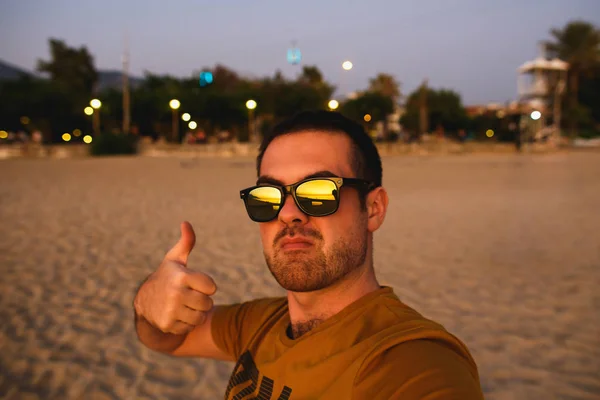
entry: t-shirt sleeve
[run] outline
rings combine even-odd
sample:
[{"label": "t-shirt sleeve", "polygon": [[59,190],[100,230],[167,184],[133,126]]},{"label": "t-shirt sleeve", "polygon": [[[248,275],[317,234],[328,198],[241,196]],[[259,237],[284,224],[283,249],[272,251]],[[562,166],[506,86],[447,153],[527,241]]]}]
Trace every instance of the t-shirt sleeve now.
[{"label": "t-shirt sleeve", "polygon": [[242,303],[227,305],[220,305],[216,306],[211,322],[211,331],[214,342],[220,349],[230,355],[237,360],[243,351],[257,332],[272,315],[285,304],[285,299],[281,298],[265,298]]},{"label": "t-shirt sleeve", "polygon": [[461,355],[444,344],[431,340],[415,340],[400,344],[385,351],[362,368],[355,379],[352,399],[368,399],[372,400],[389,399],[418,400],[422,399],[433,400],[450,400],[454,399],[467,400],[483,400],[483,396],[476,367]]}]

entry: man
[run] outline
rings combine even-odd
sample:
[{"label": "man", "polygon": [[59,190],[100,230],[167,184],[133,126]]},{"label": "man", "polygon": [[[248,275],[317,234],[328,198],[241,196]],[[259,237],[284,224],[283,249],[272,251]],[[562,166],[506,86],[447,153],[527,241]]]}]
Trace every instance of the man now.
[{"label": "man", "polygon": [[217,289],[210,276],[188,269],[187,260],[195,242],[194,231],[188,222],[182,223],[180,240],[167,254],[162,264],[141,286],[134,301],[137,332],[142,343],[154,350],[177,356],[190,356],[237,361],[226,391],[225,399],[483,399],[476,365],[465,345],[440,325],[423,317],[400,301],[389,287],[380,287],[373,268],[373,234],[384,222],[389,198],[382,184],[382,166],[376,147],[361,126],[334,112],[317,111],[301,113],[275,127],[271,134],[263,139],[257,161],[258,184],[239,192],[249,217],[258,223],[266,262],[274,278],[287,292],[287,297],[259,299],[241,304],[214,306],[210,297]]}]

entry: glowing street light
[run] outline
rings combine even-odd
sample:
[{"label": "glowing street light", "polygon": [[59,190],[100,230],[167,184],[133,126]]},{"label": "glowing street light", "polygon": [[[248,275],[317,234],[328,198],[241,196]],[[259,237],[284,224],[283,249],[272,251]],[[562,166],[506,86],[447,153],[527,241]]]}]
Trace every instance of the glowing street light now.
[{"label": "glowing street light", "polygon": [[90,102],[90,106],[95,109],[99,109],[102,105],[101,101],[98,99],[92,99]]},{"label": "glowing street light", "polygon": [[190,121],[191,117],[192,116],[188,113],[184,113],[183,115],[182,113],[182,120],[186,122],[189,121]]},{"label": "glowing street light", "polygon": [[71,140],[71,135],[68,133],[64,133],[62,136],[63,141],[68,142]]},{"label": "glowing street light", "polygon": [[181,104],[179,100],[175,99],[171,99],[169,103],[169,106],[172,110],[172,140],[176,142],[178,135],[179,127],[178,108],[179,110]]},{"label": "glowing street light", "polygon": [[91,143],[93,139],[92,140],[92,136],[89,135],[85,135],[83,138],[84,143],[89,144]]},{"label": "glowing street light", "polygon": [[197,128],[197,123],[194,121],[190,121],[188,125],[189,128],[193,130]]},{"label": "glowing street light", "polygon": [[254,142],[256,138],[255,139],[254,124],[254,110],[255,110],[257,106],[257,102],[253,99],[249,99],[246,103],[246,107],[248,110],[248,126],[249,138],[250,142]]},{"label": "glowing street light", "polygon": [[365,122],[370,122],[372,118],[370,114],[365,114],[363,119],[364,119]]},{"label": "glowing street light", "polygon": [[533,111],[530,116],[532,120],[539,120],[541,117],[541,112],[536,110],[537,111]]},{"label": "glowing street light", "polygon": [[102,105],[101,101],[99,99],[95,98],[90,101],[90,106],[92,107],[93,123],[93,129],[95,134],[99,136],[100,126],[100,114],[99,110]]},{"label": "glowing street light", "polygon": [[90,116],[94,113],[94,109],[92,107],[88,106],[89,107],[85,107],[84,112],[86,115]]},{"label": "glowing street light", "polygon": [[179,108],[181,104],[180,101],[176,99],[172,99],[169,103],[170,108],[174,110],[180,109]]},{"label": "glowing street light", "polygon": [[328,106],[330,110],[336,110],[339,106],[339,102],[337,100],[333,99],[328,102]]},{"label": "glowing street light", "polygon": [[246,102],[246,106],[248,110],[254,110],[257,106],[257,102],[254,100],[251,99]]},{"label": "glowing street light", "polygon": [[353,64],[352,62],[347,60],[342,63],[342,68],[347,71],[351,70],[353,68]]}]

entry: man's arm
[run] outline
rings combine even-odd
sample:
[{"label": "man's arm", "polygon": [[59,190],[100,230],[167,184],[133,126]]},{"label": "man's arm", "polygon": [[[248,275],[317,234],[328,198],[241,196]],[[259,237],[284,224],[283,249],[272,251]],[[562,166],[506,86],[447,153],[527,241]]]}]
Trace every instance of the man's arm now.
[{"label": "man's arm", "polygon": [[216,344],[213,338],[211,330],[212,317],[215,311],[215,306],[211,311],[207,312],[206,320],[201,324],[196,326],[193,330],[186,334],[177,334],[165,333],[155,327],[142,317],[136,314],[135,319],[135,324],[138,337],[141,342],[150,349],[175,356],[208,358],[227,361],[235,361],[232,356],[221,350]]},{"label": "man's arm", "polygon": [[403,343],[385,351],[360,371],[354,384],[353,399],[361,399],[368,398],[372,400],[389,399],[418,400],[422,399],[433,400],[483,400],[483,396],[475,366],[453,350],[440,343],[430,340],[416,340]]}]

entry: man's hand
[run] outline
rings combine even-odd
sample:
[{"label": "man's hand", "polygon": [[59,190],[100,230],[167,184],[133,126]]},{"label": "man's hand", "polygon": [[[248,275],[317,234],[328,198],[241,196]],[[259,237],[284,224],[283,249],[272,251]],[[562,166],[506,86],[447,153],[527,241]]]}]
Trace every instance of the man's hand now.
[{"label": "man's hand", "polygon": [[175,246],[169,250],[159,268],[149,276],[145,283],[141,286],[134,301],[135,310],[138,316],[142,317],[153,326],[163,332],[179,335],[188,333],[206,320],[207,312],[213,308],[213,300],[209,297],[216,292],[216,285],[212,278],[205,274],[187,269],[188,257],[194,247],[196,238],[193,228],[189,222],[182,222],[181,227],[181,237]]}]

